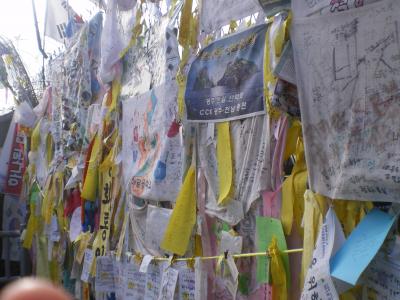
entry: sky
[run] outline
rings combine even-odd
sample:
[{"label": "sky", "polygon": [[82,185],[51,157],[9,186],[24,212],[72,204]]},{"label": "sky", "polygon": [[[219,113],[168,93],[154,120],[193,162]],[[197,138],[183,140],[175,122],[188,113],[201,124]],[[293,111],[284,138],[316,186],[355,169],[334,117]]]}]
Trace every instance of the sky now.
[{"label": "sky", "polygon": [[[18,52],[32,81],[36,78],[42,67],[42,56],[39,50],[37,42],[32,6],[32,0],[0,0],[0,36],[6,37],[12,41]],[[70,6],[80,15],[86,20],[92,16],[98,11],[95,5],[88,0],[69,0]],[[34,0],[38,21],[38,25],[43,42],[43,36],[46,5],[46,0]],[[14,103],[10,93],[6,93],[4,89],[0,89],[0,115],[12,108]],[[51,54],[59,52],[63,50],[62,44],[46,36],[45,41],[45,49],[46,53]]]},{"label": "sky", "polygon": [[[32,7],[32,0],[0,0],[0,35],[9,38],[13,42],[23,61],[28,72],[31,77],[35,75],[40,71],[42,64],[42,57],[37,44]],[[75,11],[86,19],[95,13],[96,6],[88,0],[69,0],[69,3]],[[44,21],[45,17],[46,0],[34,0],[36,8],[39,29],[43,38]],[[63,45],[56,41],[50,38],[45,38],[45,48],[46,52],[51,54],[55,51],[61,50]]]}]

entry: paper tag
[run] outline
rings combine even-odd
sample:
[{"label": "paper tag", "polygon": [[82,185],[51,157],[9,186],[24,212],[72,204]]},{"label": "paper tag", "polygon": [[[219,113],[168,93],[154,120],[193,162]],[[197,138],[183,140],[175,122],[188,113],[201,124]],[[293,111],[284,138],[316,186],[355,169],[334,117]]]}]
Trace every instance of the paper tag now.
[{"label": "paper tag", "polygon": [[113,266],[115,277],[114,276],[115,293],[116,299],[126,299],[125,296],[125,291],[126,273],[125,264],[119,261],[115,260],[113,260]]},{"label": "paper tag", "polygon": [[148,269],[146,275],[145,295],[144,299],[157,299],[159,295],[160,291],[161,280],[162,274],[162,265],[158,264],[157,265],[153,264],[151,264]]},{"label": "paper tag", "polygon": [[137,265],[132,263],[130,263],[126,265],[126,279],[124,289],[124,293],[125,297],[122,299],[143,299],[145,294],[146,284],[146,275],[145,273],[139,272],[139,269]]},{"label": "paper tag", "polygon": [[106,292],[108,293],[115,292],[115,272],[113,261],[110,256],[99,256],[96,260],[96,276],[95,280],[96,292]]},{"label": "paper tag", "polygon": [[195,272],[191,269],[187,267],[180,269],[179,268],[178,285],[178,291],[177,289],[178,296],[178,300],[194,300],[195,298]]},{"label": "paper tag", "polygon": [[158,298],[158,300],[169,300],[174,298],[175,291],[178,277],[179,271],[173,268],[169,267],[163,272],[163,273],[161,281],[161,285],[160,292]]},{"label": "paper tag", "polygon": [[153,259],[154,257],[150,255],[145,255],[140,266],[139,272],[143,273],[147,273],[147,272],[149,265]]},{"label": "paper tag", "polygon": [[93,259],[93,251],[90,249],[86,249],[84,252],[84,258],[83,267],[81,275],[81,280],[85,282],[88,282],[91,268],[91,266]]},{"label": "paper tag", "polygon": [[206,279],[202,268],[202,262],[200,258],[196,256],[195,261],[195,298],[196,300],[200,300],[207,299],[207,277]]},{"label": "paper tag", "polygon": [[70,223],[69,232],[70,241],[73,243],[82,231],[81,218],[81,207],[77,207],[74,211],[72,215]]}]

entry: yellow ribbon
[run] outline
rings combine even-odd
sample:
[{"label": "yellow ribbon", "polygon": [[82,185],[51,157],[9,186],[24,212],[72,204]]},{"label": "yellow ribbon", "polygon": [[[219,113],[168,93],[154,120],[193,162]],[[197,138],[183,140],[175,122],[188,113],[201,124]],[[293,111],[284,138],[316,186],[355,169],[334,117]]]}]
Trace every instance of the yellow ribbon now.
[{"label": "yellow ribbon", "polygon": [[272,300],[288,300],[287,289],[286,272],[280,252],[277,244],[277,240],[275,236],[272,239],[270,244],[268,248],[268,252],[270,256],[270,268],[271,280],[273,287]]},{"label": "yellow ribbon", "polygon": [[165,232],[163,240],[161,244],[161,248],[167,251],[180,255],[184,255],[187,249],[194,226],[196,222],[196,194],[195,167],[191,166],[188,171],[176,201],[176,205],[173,211],[169,222]]},{"label": "yellow ribbon", "polygon": [[231,143],[229,122],[223,122],[217,124],[217,158],[218,166],[219,188],[219,192],[218,205],[226,205],[233,188],[233,169]]},{"label": "yellow ribbon", "polygon": [[306,189],[307,179],[307,171],[304,150],[304,146],[301,138],[297,139],[296,155],[295,153],[296,161],[291,174],[284,182],[282,188],[282,197],[281,220],[286,235],[291,235],[293,220],[295,220],[299,230],[301,233],[301,220],[304,208],[304,193]]},{"label": "yellow ribbon", "polygon": [[304,214],[303,218],[304,226],[303,254],[302,259],[301,282],[301,286],[303,286],[305,277],[310,264],[318,233],[323,223],[323,217],[325,216],[327,209],[327,205],[326,200],[323,196],[316,194],[309,190],[306,190],[304,197],[305,201],[304,208]]},{"label": "yellow ribbon", "polygon": [[39,122],[38,121],[32,132],[31,139],[31,151],[35,152],[39,150],[38,149],[40,144],[40,128],[42,120],[41,118]]},{"label": "yellow ribbon", "polygon": [[86,200],[94,201],[96,199],[98,183],[98,169],[101,152],[101,138],[98,132],[94,138],[94,142],[91,153],[90,158],[88,165],[86,177],[85,177],[81,194],[82,198]]},{"label": "yellow ribbon", "polygon": [[30,215],[28,221],[24,239],[23,243],[23,247],[29,249],[31,248],[34,234],[37,228],[37,224],[38,222],[37,218],[35,214],[36,206],[34,203],[31,203],[30,206]]}]

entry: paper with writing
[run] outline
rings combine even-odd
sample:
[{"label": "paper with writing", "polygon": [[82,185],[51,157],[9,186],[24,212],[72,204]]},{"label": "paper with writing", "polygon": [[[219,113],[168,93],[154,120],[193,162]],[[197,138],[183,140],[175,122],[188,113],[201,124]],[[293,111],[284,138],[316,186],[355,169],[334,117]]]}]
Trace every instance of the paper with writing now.
[{"label": "paper with writing", "polygon": [[129,263],[125,265],[126,279],[124,289],[124,295],[125,295],[124,299],[140,300],[144,298],[146,286],[146,274],[139,271],[139,267],[134,263]]},{"label": "paper with writing", "polygon": [[158,299],[158,298],[160,291],[161,282],[163,265],[157,264],[151,264],[148,269],[146,276],[145,296],[144,297],[145,300],[153,300]]},{"label": "paper with writing", "polygon": [[115,270],[113,260],[110,256],[100,256],[96,258],[96,275],[95,280],[96,292],[106,292],[108,293],[115,292]]},{"label": "paper with writing", "polygon": [[195,271],[186,266],[179,269],[178,283],[177,292],[178,300],[195,300]]},{"label": "paper with writing", "polygon": [[217,161],[217,151],[213,145],[207,146],[207,124],[199,124],[199,159],[208,185],[207,192],[206,213],[216,217],[232,225],[239,223],[255,201],[260,197],[261,191],[270,189],[270,165],[271,161],[270,146],[271,132],[269,116],[264,115],[244,119],[240,121],[230,121],[230,127],[233,169],[233,181],[232,185],[235,187],[231,196],[232,199],[226,201],[226,206],[221,206],[217,204],[220,186],[219,188]]},{"label": "paper with writing", "polygon": [[293,0],[292,3],[292,10],[295,17],[304,17],[312,15],[323,15],[339,13],[347,11],[351,9],[363,7],[365,5],[376,2],[381,0],[319,0]]},{"label": "paper with writing", "polygon": [[374,257],[383,243],[396,218],[377,209],[372,209],[362,220],[350,235],[344,244],[330,261],[330,268],[332,276],[342,281],[355,286],[360,276]]},{"label": "paper with writing", "polygon": [[337,300],[340,298],[335,288],[334,284],[330,275],[329,262],[330,257],[335,254],[345,241],[345,237],[339,221],[332,207],[328,211],[325,217],[325,221],[321,228],[316,244],[316,247],[313,253],[313,257],[306,276],[302,294],[300,300],[326,299]]},{"label": "paper with writing", "polygon": [[91,269],[91,267],[93,260],[93,251],[90,249],[86,249],[84,253],[84,258],[82,271],[81,276],[81,280],[85,282],[89,282],[89,278]]},{"label": "paper with writing", "polygon": [[208,284],[207,280],[207,276],[206,272],[203,271],[203,263],[199,257],[198,257],[196,258],[195,259],[195,300],[203,300],[207,299],[207,291],[208,289],[207,284]]},{"label": "paper with writing", "polygon": [[368,200],[398,202],[400,189],[400,171],[399,156],[400,136],[397,129],[400,125],[400,107],[398,103],[400,88],[400,38],[398,25],[400,21],[400,1],[383,0],[364,7],[332,16],[322,16],[299,19],[294,19],[291,34],[294,51],[307,164],[311,189],[332,199]]},{"label": "paper with writing", "polygon": [[176,286],[178,278],[179,271],[171,267],[167,267],[164,271],[162,275],[160,291],[159,290],[158,300],[169,300],[174,298]]},{"label": "paper with writing", "polygon": [[388,300],[392,300],[399,299],[400,295],[400,265],[398,261],[390,259],[379,253],[371,263],[368,267],[363,276],[363,283],[370,288],[371,288],[377,293],[378,299]]},{"label": "paper with writing", "polygon": [[120,261],[116,259],[113,259],[113,271],[115,276],[114,279],[115,293],[116,299],[124,299],[125,295],[125,287],[127,278],[126,271],[126,266],[127,264]]}]

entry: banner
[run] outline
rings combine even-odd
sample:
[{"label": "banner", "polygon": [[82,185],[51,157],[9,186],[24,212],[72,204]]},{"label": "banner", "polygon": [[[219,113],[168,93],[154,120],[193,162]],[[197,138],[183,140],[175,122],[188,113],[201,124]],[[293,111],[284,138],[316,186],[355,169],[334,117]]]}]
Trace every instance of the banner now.
[{"label": "banner", "polygon": [[129,184],[130,189],[134,196],[144,199],[162,201],[175,201],[182,181],[182,151],[183,147],[180,132],[180,126],[176,121],[176,103],[177,87],[173,83],[156,88],[146,93],[123,102],[123,134],[122,138],[123,142],[122,149],[123,153],[124,181]]},{"label": "banner", "polygon": [[188,121],[200,122],[230,120],[243,118],[265,113],[263,82],[264,48],[268,24],[263,24],[214,42],[202,50],[192,64],[188,76],[185,98],[187,117]]},{"label": "banner", "polygon": [[101,194],[100,214],[99,229],[97,233],[96,238],[93,244],[94,253],[96,257],[101,256],[106,256],[107,246],[109,239],[111,224],[111,214],[112,180],[112,166],[106,168],[100,173],[102,185]]},{"label": "banner", "polygon": [[26,164],[25,151],[24,140],[25,138],[20,129],[20,125],[16,124],[14,131],[14,137],[9,159],[7,177],[4,193],[19,196],[21,192],[23,181],[23,177],[25,170]]}]

